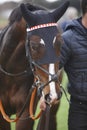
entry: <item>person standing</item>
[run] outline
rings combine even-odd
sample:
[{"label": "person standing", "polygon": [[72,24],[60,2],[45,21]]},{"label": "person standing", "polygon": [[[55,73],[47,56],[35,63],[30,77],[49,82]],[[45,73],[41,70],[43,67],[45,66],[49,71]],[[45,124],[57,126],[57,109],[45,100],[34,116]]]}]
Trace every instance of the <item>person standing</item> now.
[{"label": "person standing", "polygon": [[66,28],[65,32],[62,35],[62,39],[63,37],[64,42],[61,48],[60,64],[60,68],[64,67],[64,69],[67,74],[69,81],[68,91],[70,95],[70,103],[68,119],[68,130],[87,130],[87,0],[82,0],[81,2],[82,16],[79,18],[75,19],[70,22]]}]

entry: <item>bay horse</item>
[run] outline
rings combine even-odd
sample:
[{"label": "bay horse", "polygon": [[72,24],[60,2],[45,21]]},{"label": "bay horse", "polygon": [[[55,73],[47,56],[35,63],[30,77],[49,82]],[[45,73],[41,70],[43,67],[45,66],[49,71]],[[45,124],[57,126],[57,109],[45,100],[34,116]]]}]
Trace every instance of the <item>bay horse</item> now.
[{"label": "bay horse", "polygon": [[[40,87],[41,89],[42,90],[38,89],[40,94],[39,93],[40,97],[42,93],[45,98],[47,94],[51,96],[47,96],[51,99],[50,101],[52,105],[56,103],[53,102],[57,101],[60,91],[60,88],[59,83],[56,82],[56,90],[55,90],[49,87],[52,85],[54,88],[54,83],[57,79],[54,81],[55,77],[51,80],[51,76],[56,76],[55,73],[59,70],[58,66],[59,62],[55,63],[55,67],[56,71],[47,71],[49,70],[54,69],[54,64],[52,63],[49,68],[48,64],[49,65],[48,63],[44,64],[37,64],[39,63],[39,59],[43,59],[43,57],[46,52],[44,46],[45,44],[42,39],[42,36],[38,35],[39,33],[36,31],[32,31],[35,32],[36,33],[31,35],[30,36],[31,32],[30,30],[27,35],[27,31],[26,33],[27,24],[26,20],[23,14],[22,6],[20,6],[13,10],[9,18],[9,22],[7,26],[3,29],[0,35],[0,86],[0,99],[6,112],[10,117],[12,114],[16,114],[17,118],[21,113],[21,117],[17,120],[16,125],[16,130],[22,130],[29,129],[33,130],[33,124],[34,122],[30,117],[28,108],[30,99],[28,99],[28,103],[25,104],[26,100],[27,100],[30,89],[32,86],[34,82],[34,77],[38,81],[36,85]],[[46,12],[44,11],[46,10],[41,7],[34,6],[30,4],[26,4],[26,6],[27,10],[32,12],[34,14],[38,14],[38,12]],[[0,129],[3,130],[10,130],[10,124],[7,122],[5,120],[1,114],[0,112]],[[54,38],[54,46],[57,57],[58,59],[59,55],[61,39],[60,35],[59,34],[55,40]],[[68,7],[68,3],[66,2],[65,4],[61,6],[61,14],[58,14],[59,16],[57,20],[61,17],[67,8]],[[56,127],[55,122],[55,118],[56,114],[55,109],[51,109],[50,114],[52,117],[52,123],[54,119],[54,121],[53,126]],[[56,37],[56,33],[53,34],[52,39],[52,41],[55,35]],[[57,92],[53,94],[57,96],[53,96],[52,91]],[[28,24],[32,22],[30,18]],[[37,130],[38,129],[40,129],[41,125],[39,127],[39,124]],[[47,39],[51,38],[48,35]],[[53,26],[50,32],[52,29],[55,30]],[[57,109],[58,105],[57,105],[56,110],[57,112]],[[27,55],[29,56],[27,58],[26,54]],[[41,22],[38,24],[42,24]],[[57,26],[56,28],[56,32],[57,30]],[[42,120],[41,122],[40,124],[42,124]],[[50,126],[51,130],[53,127],[51,129],[51,125]],[[55,108],[54,105],[53,108]],[[25,40],[27,39],[28,41]],[[29,62],[32,61],[31,63]],[[51,92],[50,89],[52,90]]]}]

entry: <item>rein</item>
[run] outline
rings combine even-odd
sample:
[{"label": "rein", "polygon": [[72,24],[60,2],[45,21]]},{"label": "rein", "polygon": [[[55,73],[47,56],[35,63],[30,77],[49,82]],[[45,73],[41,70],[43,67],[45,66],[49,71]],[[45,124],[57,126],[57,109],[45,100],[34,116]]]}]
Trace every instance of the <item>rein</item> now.
[{"label": "rein", "polygon": [[30,105],[29,109],[30,117],[34,120],[38,119],[41,115],[42,114],[42,110],[36,115],[38,116],[34,116],[33,111],[34,100],[35,98],[37,88],[35,86],[31,96]]},{"label": "rein", "polygon": [[[27,104],[30,98],[31,94],[33,91],[34,87],[32,87],[29,91],[29,93],[25,102],[25,103],[22,108],[17,118],[16,116],[16,119],[10,119],[6,113],[5,113],[2,103],[1,98],[0,101],[0,111],[3,117],[6,121],[10,123],[13,122],[17,122],[21,116],[26,107]],[[30,118],[31,118],[31,117],[30,116]]]},{"label": "rein", "polygon": [[16,119],[10,119],[8,115],[5,113],[1,100],[0,101],[0,111],[3,117],[6,121],[10,123],[13,122],[17,122],[19,118],[18,116]]}]

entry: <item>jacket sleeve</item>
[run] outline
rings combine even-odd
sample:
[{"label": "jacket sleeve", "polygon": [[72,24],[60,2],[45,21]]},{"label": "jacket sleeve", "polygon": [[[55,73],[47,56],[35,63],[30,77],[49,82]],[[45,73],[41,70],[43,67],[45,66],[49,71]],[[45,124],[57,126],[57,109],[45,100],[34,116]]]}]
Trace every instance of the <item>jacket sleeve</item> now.
[{"label": "jacket sleeve", "polygon": [[60,69],[65,66],[70,58],[71,54],[71,41],[72,43],[70,35],[71,34],[70,31],[67,31],[63,33],[62,36],[64,42],[63,43],[61,47],[60,60],[60,67],[59,65]]}]

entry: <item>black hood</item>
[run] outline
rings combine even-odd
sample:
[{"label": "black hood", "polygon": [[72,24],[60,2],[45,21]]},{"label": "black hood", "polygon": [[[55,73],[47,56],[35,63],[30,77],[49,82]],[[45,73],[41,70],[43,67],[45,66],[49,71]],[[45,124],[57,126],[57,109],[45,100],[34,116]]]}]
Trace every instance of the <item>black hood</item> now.
[{"label": "black hood", "polygon": [[[29,28],[35,27],[35,26],[37,27],[39,25],[44,25],[44,24],[46,25],[51,23],[52,24],[56,24],[56,23],[61,17],[64,13],[68,7],[69,6],[69,2],[68,1],[64,3],[61,6],[54,10],[55,11],[50,12],[47,10],[40,10],[42,9],[34,11],[33,12],[28,9],[24,4],[21,4],[21,7],[20,5],[24,19],[27,21]],[[45,44],[46,52],[44,56],[42,56],[44,57],[40,59],[36,62],[39,64],[43,64],[54,63],[59,60],[59,58],[56,54],[55,50],[53,46],[53,40],[55,36],[59,33],[56,25],[52,26],[50,26],[36,29],[28,32],[29,37],[33,35],[37,35],[41,37],[44,40]]]}]

